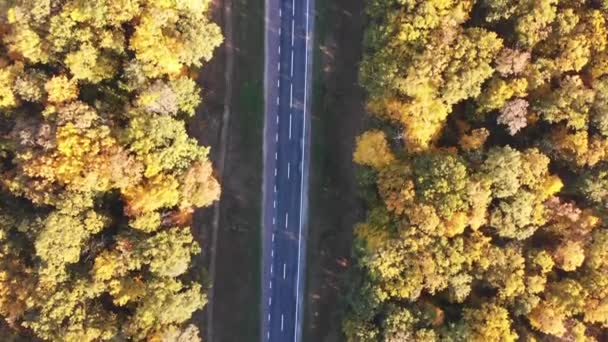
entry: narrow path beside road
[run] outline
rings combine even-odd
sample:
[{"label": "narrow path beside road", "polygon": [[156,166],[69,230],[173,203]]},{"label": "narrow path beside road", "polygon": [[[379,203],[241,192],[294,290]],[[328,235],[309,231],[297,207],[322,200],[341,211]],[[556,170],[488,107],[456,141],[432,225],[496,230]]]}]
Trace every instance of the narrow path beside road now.
[{"label": "narrow path beside road", "polygon": [[[221,123],[221,128],[218,157],[216,167],[218,181],[222,184],[226,157],[227,140],[230,121],[231,106],[232,100],[232,78],[234,67],[233,40],[233,31],[232,0],[222,0],[219,6],[223,6],[223,16],[225,61],[224,82],[224,105]],[[207,317],[207,341],[213,341],[213,332],[214,294],[217,259],[217,245],[219,230],[221,207],[221,201],[216,201],[213,209],[212,232],[211,236],[209,274],[210,280],[212,285],[208,292]]]}]

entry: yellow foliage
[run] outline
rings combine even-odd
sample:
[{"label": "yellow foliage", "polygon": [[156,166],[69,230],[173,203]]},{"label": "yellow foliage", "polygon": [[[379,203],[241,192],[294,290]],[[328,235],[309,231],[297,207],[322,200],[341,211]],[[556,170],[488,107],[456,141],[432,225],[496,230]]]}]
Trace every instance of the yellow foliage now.
[{"label": "yellow foliage", "polygon": [[540,196],[542,200],[548,199],[550,197],[558,193],[563,187],[563,183],[559,177],[555,175],[550,175],[552,176],[547,177],[544,182],[541,191]]},{"label": "yellow foliage", "polygon": [[386,136],[384,132],[379,130],[372,130],[364,133],[358,137],[357,137],[355,150],[353,154],[353,160],[358,164],[370,166],[376,169],[379,169],[391,163],[395,159],[387,142]]},{"label": "yellow foliage", "polygon": [[453,213],[452,217],[444,222],[444,227],[445,231],[444,235],[447,237],[451,237],[462,234],[467,226],[469,221],[467,215],[462,212],[458,212],[454,214]]},{"label": "yellow foliage", "polygon": [[526,78],[517,78],[510,80],[506,80],[495,77],[490,82],[486,89],[487,89],[478,99],[479,106],[477,111],[483,113],[502,108],[509,99],[513,97],[525,97],[528,84]]},{"label": "yellow foliage", "polygon": [[394,98],[376,100],[372,100],[368,105],[368,109],[375,115],[393,120],[401,123],[404,129],[403,138],[407,148],[411,151],[422,151],[427,149],[430,143],[438,137],[445,123],[445,121],[451,109],[451,107],[440,100],[429,97],[404,102]]},{"label": "yellow foliage", "polygon": [[52,103],[58,103],[65,102],[76,99],[78,96],[79,91],[77,82],[73,78],[72,80],[68,79],[64,74],[60,76],[56,76],[47,81],[44,87],[48,95],[48,101]]},{"label": "yellow foliage", "polygon": [[138,185],[130,187],[124,190],[123,195],[127,203],[126,213],[131,216],[136,216],[151,212],[164,207],[172,207],[178,204],[179,200],[179,184],[173,175],[159,174]]},{"label": "yellow foliage", "polygon": [[178,16],[175,11],[166,11],[161,18],[149,12],[143,14],[133,36],[130,41],[130,46],[136,53],[137,59],[142,62],[143,70],[149,77],[153,78],[161,76],[166,74],[175,76],[179,74],[183,66],[179,58],[180,54],[179,51],[184,48],[176,35],[171,35],[163,31],[163,24],[177,22]]},{"label": "yellow foliage", "polygon": [[554,253],[554,259],[557,265],[562,269],[569,272],[574,271],[583,264],[585,257],[585,252],[582,243],[577,241],[566,241],[558,246],[558,247]]},{"label": "yellow foliage", "polygon": [[13,84],[15,80],[16,72],[15,67],[2,67],[0,70],[0,108],[7,108],[14,107],[19,103],[13,91]]},{"label": "yellow foliage", "polygon": [[13,32],[5,38],[8,44],[9,51],[14,54],[20,55],[33,63],[44,63],[48,62],[49,56],[47,52],[47,48],[43,45],[47,44],[37,33],[28,27],[23,25],[15,25],[13,28]]},{"label": "yellow foliage", "polygon": [[136,301],[146,295],[146,288],[145,284],[141,279],[137,278],[123,278],[119,280],[112,280],[109,285],[110,289],[110,294],[112,295],[114,304],[119,306],[123,306],[127,304],[132,301]]},{"label": "yellow foliage", "polygon": [[532,310],[528,316],[530,323],[533,327],[544,333],[561,337],[566,331],[563,316],[563,314],[554,308],[544,303],[541,303]]},{"label": "yellow foliage", "polygon": [[103,281],[110,280],[114,276],[116,271],[120,266],[120,262],[117,255],[108,251],[104,251],[95,258],[92,274],[95,279],[99,281]]}]

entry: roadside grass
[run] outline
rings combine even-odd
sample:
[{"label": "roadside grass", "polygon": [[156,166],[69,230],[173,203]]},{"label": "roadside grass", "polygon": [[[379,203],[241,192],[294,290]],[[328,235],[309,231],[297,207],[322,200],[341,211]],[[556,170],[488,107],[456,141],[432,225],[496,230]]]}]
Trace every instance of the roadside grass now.
[{"label": "roadside grass", "polygon": [[262,152],[264,120],[263,109],[264,31],[264,0],[232,0],[234,45],[234,66],[231,111],[224,171],[223,192],[218,237],[214,311],[214,342],[231,342],[254,341],[259,337],[260,293],[261,211],[261,190],[263,159]]},{"label": "roadside grass", "polygon": [[341,325],[344,309],[345,279],[351,253],[353,225],[362,218],[363,212],[357,193],[354,168],[351,159],[354,140],[362,127],[365,116],[363,94],[357,85],[358,58],[361,47],[362,17],[358,9],[362,8],[362,0],[316,0],[313,90],[311,164],[310,177],[310,207],[308,237],[304,326],[303,341],[344,341]]}]

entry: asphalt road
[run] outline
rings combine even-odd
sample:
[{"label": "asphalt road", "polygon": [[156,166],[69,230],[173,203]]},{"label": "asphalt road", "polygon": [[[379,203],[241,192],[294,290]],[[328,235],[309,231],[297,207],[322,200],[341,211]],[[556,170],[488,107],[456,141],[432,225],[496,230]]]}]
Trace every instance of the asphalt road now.
[{"label": "asphalt road", "polygon": [[307,195],[310,135],[310,91],[311,87],[313,14],[314,0],[266,0],[265,79],[265,122],[264,159],[262,252],[261,341],[300,341],[302,333],[304,279],[308,201]]}]

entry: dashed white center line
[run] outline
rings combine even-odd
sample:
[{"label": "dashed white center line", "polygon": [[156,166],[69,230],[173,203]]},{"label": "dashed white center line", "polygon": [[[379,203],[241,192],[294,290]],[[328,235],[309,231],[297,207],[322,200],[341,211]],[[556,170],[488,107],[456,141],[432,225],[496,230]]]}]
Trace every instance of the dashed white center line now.
[{"label": "dashed white center line", "polygon": [[277,82],[277,87],[280,87],[280,79],[278,79]]},{"label": "dashed white center line", "polygon": [[284,262],[283,273],[283,279],[287,278],[286,277],[286,265]]},{"label": "dashed white center line", "polygon": [[270,296],[269,299],[268,305],[270,306],[272,303],[272,299]]},{"label": "dashed white center line", "polygon": [[[295,26],[295,22],[296,21],[292,20],[292,27],[291,40],[291,44],[293,48],[294,45],[294,40]],[[280,55],[280,52],[279,53]]]},{"label": "dashed white center line", "polygon": [[273,266],[271,263],[270,272],[271,276],[273,273]]},{"label": "dashed white center line", "polygon": [[269,284],[269,288],[272,289],[272,283],[270,280]]},{"label": "dashed white center line", "polygon": [[280,103],[279,97],[277,97],[276,102],[277,105],[281,104]]},{"label": "dashed white center line", "polygon": [[[274,203],[273,204],[274,208],[276,208],[276,200],[272,202]],[[273,219],[273,224],[274,222],[274,217]]]},{"label": "dashed white center line", "polygon": [[286,228],[288,227],[289,213],[286,213],[285,224],[285,228]]},{"label": "dashed white center line", "polygon": [[290,112],[289,121],[289,138],[291,141],[292,137],[292,115]]},{"label": "dashed white center line", "polygon": [[290,86],[290,107],[293,107],[293,83],[291,83]]},{"label": "dashed white center line", "polygon": [[280,71],[280,62],[278,62],[277,65],[277,71]]},{"label": "dashed white center line", "polygon": [[272,241],[273,243],[275,239],[275,235],[273,232],[272,237]]},{"label": "dashed white center line", "polygon": [[277,175],[277,168],[275,168],[274,172],[275,178]]},{"label": "dashed white center line", "polygon": [[285,330],[284,329],[284,317],[282,313],[281,318],[281,331]]},{"label": "dashed white center line", "polygon": [[275,160],[279,159],[278,158],[278,152],[275,152]]},{"label": "dashed white center line", "polygon": [[274,250],[271,250],[271,257],[274,257]]},{"label": "dashed white center line", "polygon": [[287,178],[290,179],[290,162],[288,162],[287,173]]},{"label": "dashed white center line", "polygon": [[277,126],[279,123],[279,116],[277,113],[276,120]]},{"label": "dashed white center line", "polygon": [[[274,217],[273,217],[273,224],[274,226],[276,222],[276,218]],[[276,208],[276,200],[275,203],[274,207]]]},{"label": "dashed white center line", "polygon": [[279,136],[278,131],[275,136],[275,141],[278,142]]},{"label": "dashed white center line", "polygon": [[274,189],[275,194],[277,191],[277,187],[275,184]]},{"label": "dashed white center line", "polygon": [[291,56],[291,75],[293,78],[294,64],[294,54],[292,49]]}]

